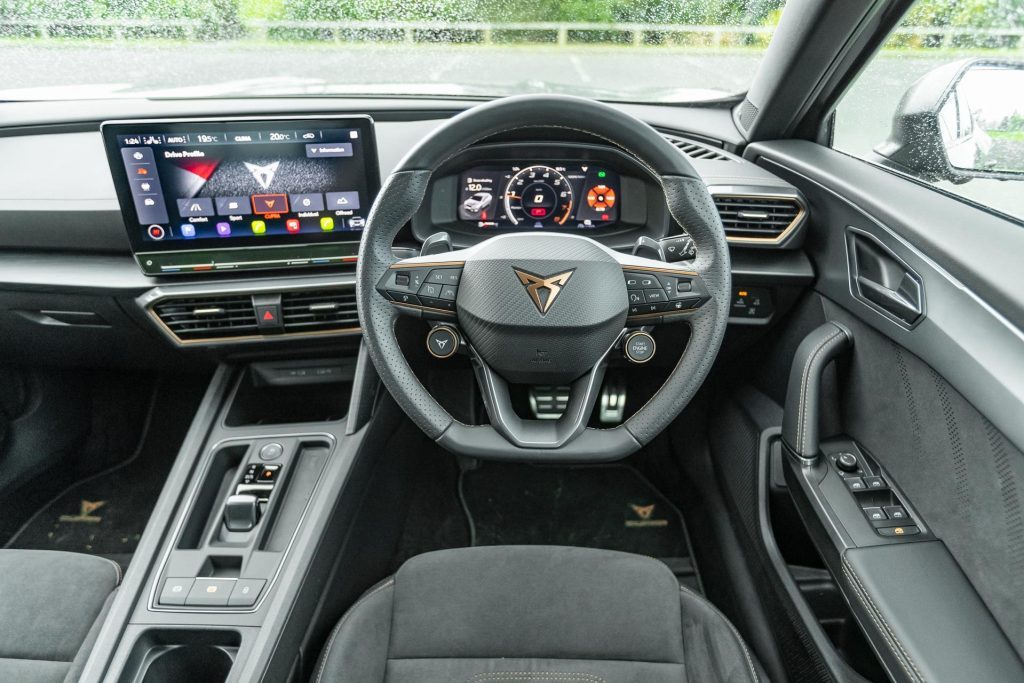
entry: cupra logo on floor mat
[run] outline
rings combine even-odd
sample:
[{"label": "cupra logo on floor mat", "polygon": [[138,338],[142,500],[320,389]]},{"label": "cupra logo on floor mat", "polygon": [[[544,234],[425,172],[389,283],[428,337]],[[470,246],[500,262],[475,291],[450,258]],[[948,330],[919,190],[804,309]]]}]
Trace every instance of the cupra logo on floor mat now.
[{"label": "cupra logo on floor mat", "polygon": [[645,505],[645,506],[630,504],[629,506],[636,516],[636,519],[626,519],[625,526],[631,528],[654,527],[664,527],[668,525],[668,519],[654,519],[653,516],[656,508],[656,504]]},{"label": "cupra logo on floor mat", "polygon": [[101,517],[91,514],[104,505],[107,501],[91,501],[82,499],[80,506],[80,513],[77,515],[61,515],[58,522],[89,523],[98,523],[102,521]]}]

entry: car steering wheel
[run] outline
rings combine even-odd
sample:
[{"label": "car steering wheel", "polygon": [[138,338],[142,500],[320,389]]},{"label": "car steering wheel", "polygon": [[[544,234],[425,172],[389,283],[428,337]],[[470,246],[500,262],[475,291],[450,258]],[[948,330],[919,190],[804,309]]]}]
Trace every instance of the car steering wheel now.
[{"label": "car steering wheel", "polygon": [[[488,459],[548,461],[609,461],[627,456],[652,440],[683,410],[707,376],[724,336],[730,305],[731,275],[727,239],[710,194],[686,157],[651,127],[626,113],[596,101],[569,96],[525,95],[496,100],[467,110],[440,127],[409,152],[385,182],[371,209],[362,237],[357,269],[359,315],[367,350],[383,382],[402,409],[433,441],[453,452]],[[584,236],[543,232],[525,232],[495,236],[472,247],[443,254],[397,260],[391,248],[396,235],[422,205],[432,173],[461,150],[489,136],[519,128],[565,128],[602,138],[636,158],[662,186],[670,215],[692,236],[698,256],[684,267],[616,252]],[[399,346],[394,329],[397,316],[404,314],[453,323],[448,342],[467,345],[491,424],[470,426],[453,419],[415,376]],[[621,344],[636,344],[636,356],[653,351],[653,339],[629,336],[642,326],[678,321],[690,323],[691,336],[677,364],[655,395],[623,424],[606,430],[586,426],[601,386],[608,355]],[[509,383],[552,385],[571,383],[569,403],[559,420],[523,420],[513,410]]]}]

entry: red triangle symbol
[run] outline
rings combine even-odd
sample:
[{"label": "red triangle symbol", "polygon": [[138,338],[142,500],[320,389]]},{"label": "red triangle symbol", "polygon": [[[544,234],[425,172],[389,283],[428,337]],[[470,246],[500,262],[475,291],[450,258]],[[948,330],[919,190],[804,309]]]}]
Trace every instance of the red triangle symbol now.
[{"label": "red triangle symbol", "polygon": [[263,320],[266,321],[273,321],[274,317],[273,313],[269,310],[267,310],[263,315]]}]

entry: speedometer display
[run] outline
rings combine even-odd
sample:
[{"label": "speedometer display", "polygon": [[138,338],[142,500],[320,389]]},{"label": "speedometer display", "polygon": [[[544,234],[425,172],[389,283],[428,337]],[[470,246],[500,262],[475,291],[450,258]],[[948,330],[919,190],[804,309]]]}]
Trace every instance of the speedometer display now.
[{"label": "speedometer display", "polygon": [[604,227],[616,223],[619,216],[620,190],[618,174],[606,168],[584,162],[539,162],[535,164],[504,166],[481,166],[467,170],[462,174],[458,210],[460,220],[471,222],[480,228],[531,230],[544,229],[584,229]]},{"label": "speedometer display", "polygon": [[504,197],[505,216],[514,225],[551,221],[558,225],[564,225],[571,216],[573,205],[573,191],[568,179],[557,170],[547,166],[531,166],[515,173],[505,188]]}]

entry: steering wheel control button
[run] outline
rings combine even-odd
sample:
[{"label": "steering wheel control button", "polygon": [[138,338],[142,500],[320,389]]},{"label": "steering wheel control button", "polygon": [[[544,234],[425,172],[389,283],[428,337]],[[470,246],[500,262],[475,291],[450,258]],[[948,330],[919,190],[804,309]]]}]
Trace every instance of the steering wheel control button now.
[{"label": "steering wheel control button", "polygon": [[461,275],[461,269],[451,268],[449,269],[436,269],[429,271],[426,281],[430,283],[445,285],[458,285]]},{"label": "steering wheel control button", "polygon": [[235,581],[226,579],[197,578],[194,583],[184,603],[189,606],[227,606],[230,593],[234,587]]},{"label": "steering wheel control button", "polygon": [[444,325],[440,325],[433,328],[428,332],[426,340],[428,352],[437,359],[446,359],[451,357],[458,351],[459,345],[459,337],[457,332],[452,327]]},{"label": "steering wheel control button", "polygon": [[633,306],[646,303],[646,298],[643,290],[629,290],[628,295],[629,304]]},{"label": "steering wheel control button", "polygon": [[255,604],[266,583],[264,579],[238,579],[235,583],[234,589],[231,592],[228,601],[228,607],[251,607]]},{"label": "steering wheel control button", "polygon": [[264,445],[259,452],[260,459],[266,461],[276,460],[282,456],[284,451],[283,446],[279,443],[273,442]]},{"label": "steering wheel control button", "polygon": [[845,472],[850,473],[857,471],[859,464],[857,457],[853,453],[843,452],[838,455],[836,459],[836,464],[839,469]]},{"label": "steering wheel control button", "polygon": [[920,533],[920,531],[918,527],[914,525],[903,525],[905,526],[886,527],[877,529],[878,534],[884,537],[899,537],[916,535]]},{"label": "steering wheel control button", "polygon": [[637,364],[646,363],[654,357],[656,349],[656,345],[653,338],[648,332],[638,331],[632,333],[626,337],[624,345],[624,355],[630,361]]},{"label": "steering wheel control button", "polygon": [[441,290],[440,299],[448,301],[455,301],[457,297],[457,287],[450,285],[444,285]]},{"label": "steering wheel control button", "polygon": [[667,298],[666,292],[660,289],[645,289],[644,292],[647,302],[650,303],[666,302],[668,297]]},{"label": "steering wheel control button", "polygon": [[863,479],[859,477],[849,477],[844,480],[850,492],[855,492],[866,491],[867,487]]},{"label": "steering wheel control button", "polygon": [[394,302],[402,304],[414,305],[419,306],[420,305],[420,299],[414,294],[398,292],[388,291],[387,294]]},{"label": "steering wheel control button", "polygon": [[185,605],[187,597],[194,583],[195,578],[167,578],[164,583],[158,601],[162,605]]},{"label": "steering wheel control button", "polygon": [[418,295],[422,298],[440,298],[441,290],[442,286],[439,284],[425,283],[419,288]]}]

